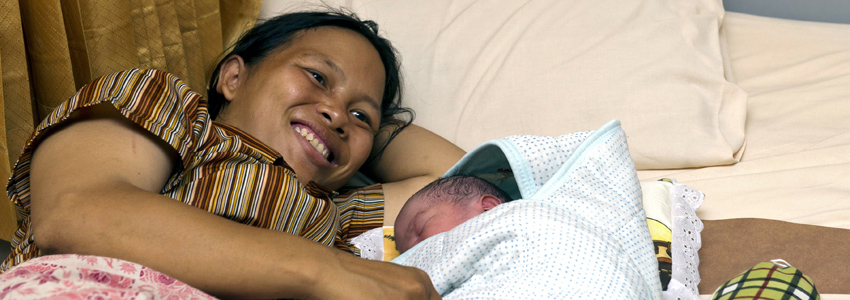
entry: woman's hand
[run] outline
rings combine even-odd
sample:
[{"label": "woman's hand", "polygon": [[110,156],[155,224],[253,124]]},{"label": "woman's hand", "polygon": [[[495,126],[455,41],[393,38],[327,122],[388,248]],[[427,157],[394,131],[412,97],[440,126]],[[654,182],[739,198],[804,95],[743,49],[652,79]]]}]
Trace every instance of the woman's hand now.
[{"label": "woman's hand", "polygon": [[387,262],[366,260],[338,250],[338,263],[328,270],[329,274],[325,275],[320,274],[316,285],[316,289],[308,299],[324,300],[329,299],[418,299],[427,300],[442,299],[435,289],[428,275],[423,271],[416,268],[403,266]]}]

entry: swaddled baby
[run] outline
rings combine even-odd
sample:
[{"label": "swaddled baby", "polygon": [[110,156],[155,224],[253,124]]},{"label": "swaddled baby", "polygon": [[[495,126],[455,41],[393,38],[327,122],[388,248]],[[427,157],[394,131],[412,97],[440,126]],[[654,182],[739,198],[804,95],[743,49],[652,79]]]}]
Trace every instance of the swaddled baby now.
[{"label": "swaddled baby", "polygon": [[420,242],[436,234],[448,231],[460,224],[503,203],[510,201],[510,197],[504,191],[484,180],[470,176],[453,176],[436,180],[420,190],[411,197],[402,208],[394,224],[395,232],[396,246],[401,254]]},{"label": "swaddled baby", "polygon": [[[522,135],[489,141],[471,151],[448,172],[446,176],[473,175],[477,177],[447,178],[434,183],[415,194],[403,208],[395,223],[396,244],[403,253],[392,262],[421,269],[427,273],[444,299],[661,299],[661,289],[657,263],[642,204],[640,185],[627,147],[625,134],[614,120],[595,131],[574,133],[556,137]],[[493,185],[506,192],[508,196],[501,195]]]},{"label": "swaddled baby", "polygon": [[[578,219],[572,219],[569,211],[547,199],[529,200],[524,199],[512,200],[508,194],[488,181],[472,176],[451,176],[434,181],[413,195],[401,210],[395,222],[395,234],[396,246],[402,256],[394,262],[421,268],[429,274],[444,299],[653,299],[651,288],[645,291],[636,271],[627,265],[631,263],[625,256],[621,262],[589,259],[586,265],[570,263],[583,256],[597,256],[596,251],[609,252],[614,248],[598,249],[599,245],[612,246],[608,237],[595,237],[597,231]],[[603,284],[591,278],[606,278],[614,280]],[[596,242],[585,243],[581,240]]]}]

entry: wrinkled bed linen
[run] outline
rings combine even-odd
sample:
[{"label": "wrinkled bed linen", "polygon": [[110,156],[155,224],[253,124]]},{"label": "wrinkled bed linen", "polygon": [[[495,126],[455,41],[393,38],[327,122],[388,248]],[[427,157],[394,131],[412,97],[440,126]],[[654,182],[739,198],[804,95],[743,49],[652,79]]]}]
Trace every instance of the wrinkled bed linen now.
[{"label": "wrinkled bed linen", "polygon": [[166,299],[185,299],[212,300],[216,298],[160,272],[132,262],[112,258],[71,254],[49,255],[32,259],[0,275],[0,299]]}]

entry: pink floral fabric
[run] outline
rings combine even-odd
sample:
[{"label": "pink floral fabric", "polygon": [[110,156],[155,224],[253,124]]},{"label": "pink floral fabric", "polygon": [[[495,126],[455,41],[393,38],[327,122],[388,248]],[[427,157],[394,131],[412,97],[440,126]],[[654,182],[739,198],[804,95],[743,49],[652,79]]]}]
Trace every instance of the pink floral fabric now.
[{"label": "pink floral fabric", "polygon": [[35,258],[15,267],[0,275],[0,299],[167,299],[216,299],[211,296],[178,280],[154,270],[138,264],[114,258],[67,254],[69,255],[52,255]]}]

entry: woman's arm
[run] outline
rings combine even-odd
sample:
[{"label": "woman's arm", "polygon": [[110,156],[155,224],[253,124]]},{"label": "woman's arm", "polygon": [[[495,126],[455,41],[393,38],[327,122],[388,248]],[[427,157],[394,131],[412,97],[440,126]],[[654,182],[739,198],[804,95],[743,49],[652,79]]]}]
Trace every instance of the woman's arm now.
[{"label": "woman's arm", "polygon": [[133,124],[114,116],[110,117],[76,122],[44,139],[34,154],[31,167],[32,224],[37,245],[46,253],[76,253],[120,258],[151,267],[216,296],[232,298],[378,299],[439,299],[426,274],[420,270],[387,263],[368,261],[329,247],[289,234],[236,223],[158,194],[171,172],[173,150],[166,147]]},{"label": "woman's arm", "polygon": [[[386,148],[383,153],[372,165],[372,174],[379,182],[387,182],[383,185],[385,200],[385,217],[384,222],[387,226],[392,224],[401,208],[410,196],[423,187],[434,180],[439,178],[464,155],[465,151],[438,135],[421,127],[411,124],[397,135]],[[388,135],[380,133],[376,139],[374,153],[384,142]]]}]

